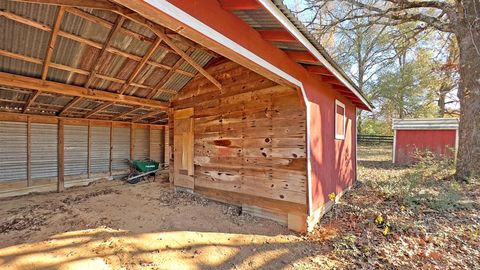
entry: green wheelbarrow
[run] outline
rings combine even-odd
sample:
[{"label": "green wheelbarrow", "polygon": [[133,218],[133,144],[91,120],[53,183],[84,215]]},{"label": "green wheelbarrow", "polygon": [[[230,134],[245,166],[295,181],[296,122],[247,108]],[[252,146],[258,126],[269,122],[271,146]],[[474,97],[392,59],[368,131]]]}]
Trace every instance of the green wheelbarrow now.
[{"label": "green wheelbarrow", "polygon": [[141,181],[144,177],[148,175],[155,174],[159,169],[159,162],[158,162],[154,160],[147,159],[145,160],[128,160],[128,162],[130,166],[130,172],[127,177],[126,181],[131,184],[135,184]]}]

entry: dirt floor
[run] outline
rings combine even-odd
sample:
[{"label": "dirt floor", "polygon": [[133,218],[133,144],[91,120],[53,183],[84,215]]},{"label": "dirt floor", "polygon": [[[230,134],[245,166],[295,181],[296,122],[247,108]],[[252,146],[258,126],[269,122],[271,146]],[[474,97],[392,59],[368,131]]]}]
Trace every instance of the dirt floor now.
[{"label": "dirt floor", "polygon": [[251,269],[266,268],[271,269],[303,267],[307,256],[316,248],[302,237],[295,235],[276,223],[246,215],[239,215],[239,209],[210,201],[187,193],[173,193],[168,184],[156,182],[144,182],[134,185],[125,184],[120,181],[96,182],[90,186],[70,189],[62,193],[39,194],[1,200],[0,217],[0,269],[156,269]]},{"label": "dirt floor", "polygon": [[458,183],[452,178],[451,164],[429,158],[419,166],[399,167],[391,164],[389,146],[360,147],[359,174],[360,181],[322,220],[315,232],[307,236],[298,235],[273,222],[243,214],[237,208],[214,202],[186,193],[174,193],[166,183],[145,181],[133,186],[116,180],[93,183],[89,186],[70,189],[62,193],[38,194],[0,200],[0,269],[100,269],[472,269],[480,269],[480,182]]}]

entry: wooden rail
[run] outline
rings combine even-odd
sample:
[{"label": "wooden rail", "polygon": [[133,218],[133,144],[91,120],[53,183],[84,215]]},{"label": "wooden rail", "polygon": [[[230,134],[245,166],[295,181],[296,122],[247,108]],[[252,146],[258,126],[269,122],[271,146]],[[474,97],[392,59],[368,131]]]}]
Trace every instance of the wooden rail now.
[{"label": "wooden rail", "polygon": [[362,134],[358,134],[357,140],[359,144],[392,144],[393,142],[393,136],[385,135],[372,135]]}]

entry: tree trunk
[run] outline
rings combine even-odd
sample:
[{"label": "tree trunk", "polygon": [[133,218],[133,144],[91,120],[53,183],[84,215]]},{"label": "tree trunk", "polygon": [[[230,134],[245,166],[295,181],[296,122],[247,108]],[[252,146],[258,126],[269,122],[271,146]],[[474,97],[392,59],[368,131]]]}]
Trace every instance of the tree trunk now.
[{"label": "tree trunk", "polygon": [[457,24],[455,33],[458,41],[460,53],[459,63],[460,81],[458,94],[460,102],[459,146],[456,169],[457,169],[457,178],[463,180],[468,180],[474,178],[480,178],[480,27],[478,23],[480,16],[475,13],[474,5],[480,3],[480,1],[476,0],[471,1],[463,1],[465,12],[464,22]]},{"label": "tree trunk", "polygon": [[446,102],[445,104],[446,98],[446,94],[448,93],[444,91],[443,86],[442,86],[439,92],[439,98],[437,103],[438,107],[438,114],[437,112],[438,117],[443,118],[445,114],[446,106]]}]

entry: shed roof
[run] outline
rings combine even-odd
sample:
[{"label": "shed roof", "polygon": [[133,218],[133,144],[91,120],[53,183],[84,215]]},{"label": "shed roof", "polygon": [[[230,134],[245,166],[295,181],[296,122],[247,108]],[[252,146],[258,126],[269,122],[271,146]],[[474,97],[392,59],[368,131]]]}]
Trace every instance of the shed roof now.
[{"label": "shed roof", "polygon": [[459,118],[425,118],[421,119],[419,118],[417,119],[394,119],[392,125],[393,130],[435,130],[458,129],[459,123]]}]

